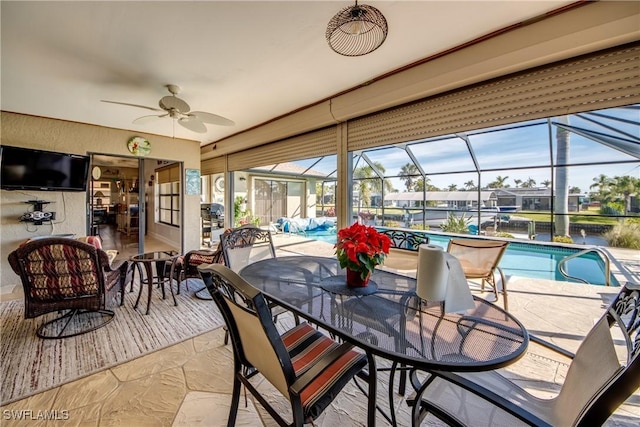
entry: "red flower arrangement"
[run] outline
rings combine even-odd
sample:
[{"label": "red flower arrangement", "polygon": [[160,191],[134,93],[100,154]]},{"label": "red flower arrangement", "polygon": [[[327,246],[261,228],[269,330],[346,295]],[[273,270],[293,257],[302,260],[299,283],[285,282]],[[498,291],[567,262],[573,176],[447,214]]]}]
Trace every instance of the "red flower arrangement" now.
[{"label": "red flower arrangement", "polygon": [[349,227],[340,229],[337,234],[337,242],[334,247],[341,268],[353,271],[358,273],[361,280],[365,282],[362,286],[366,285],[371,274],[375,267],[383,263],[389,251],[391,244],[391,240],[385,235],[377,231],[375,228],[357,223],[355,223]]}]

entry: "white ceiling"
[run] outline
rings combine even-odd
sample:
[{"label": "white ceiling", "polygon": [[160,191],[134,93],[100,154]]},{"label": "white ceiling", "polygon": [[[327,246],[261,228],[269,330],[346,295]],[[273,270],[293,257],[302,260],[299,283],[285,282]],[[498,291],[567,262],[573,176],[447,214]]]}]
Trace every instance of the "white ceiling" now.
[{"label": "white ceiling", "polygon": [[1,79],[0,106],[2,110],[170,136],[174,133],[174,121],[168,118],[149,124],[132,124],[133,119],[153,113],[145,109],[99,102],[107,100],[157,107],[159,98],[169,94],[163,85],[176,84],[182,88],[180,95],[195,110],[211,112],[236,121],[233,127],[209,125],[207,134],[199,134],[175,125],[175,136],[208,143],[252,127],[360,84],[393,70],[505,27],[545,13],[572,2],[568,1],[365,1],[385,14],[389,28],[388,40],[377,50],[363,57],[345,57],[337,54],[328,47],[324,36],[327,23],[341,8],[351,5],[351,1],[173,1],[39,2],[2,0],[1,5]]}]

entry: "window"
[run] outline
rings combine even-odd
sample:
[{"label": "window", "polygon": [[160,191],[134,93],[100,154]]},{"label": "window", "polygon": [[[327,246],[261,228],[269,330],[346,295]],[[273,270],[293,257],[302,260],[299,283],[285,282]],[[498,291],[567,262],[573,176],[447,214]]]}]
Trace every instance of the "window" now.
[{"label": "window", "polygon": [[176,227],[180,226],[180,208],[181,204],[180,177],[180,167],[175,165],[158,171],[158,198],[159,220],[160,223],[171,225]]}]

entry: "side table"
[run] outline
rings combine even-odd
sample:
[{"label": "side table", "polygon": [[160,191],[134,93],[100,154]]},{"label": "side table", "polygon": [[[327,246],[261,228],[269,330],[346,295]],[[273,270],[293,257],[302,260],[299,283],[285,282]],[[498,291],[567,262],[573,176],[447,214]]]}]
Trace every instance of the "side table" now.
[{"label": "side table", "polygon": [[[156,284],[162,287],[162,298],[165,299],[165,293],[164,284],[167,279],[169,282],[169,287],[175,306],[177,306],[177,303],[171,282],[173,277],[175,262],[179,255],[176,251],[171,250],[169,251],[157,251],[140,254],[131,257],[130,259],[136,266],[140,272],[140,265],[144,266],[146,273],[145,279],[140,275],[140,289],[133,309],[137,309],[143,290],[144,284],[147,284],[148,294],[147,306],[145,314],[149,314],[153,285]],[[171,267],[169,276],[165,278],[165,267],[167,262],[171,262]],[[156,267],[156,275],[153,274],[153,263]]]}]

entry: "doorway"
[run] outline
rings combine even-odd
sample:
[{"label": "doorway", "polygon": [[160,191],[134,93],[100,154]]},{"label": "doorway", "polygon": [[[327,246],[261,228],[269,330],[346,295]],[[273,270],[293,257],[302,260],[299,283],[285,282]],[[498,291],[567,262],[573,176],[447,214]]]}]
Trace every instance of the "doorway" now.
[{"label": "doorway", "polygon": [[[167,227],[158,213],[164,199],[159,194],[161,185],[156,177],[161,175],[161,170],[173,165],[181,171],[181,164],[162,160],[133,157],[91,154],[91,177],[87,198],[87,235],[96,235],[100,237],[104,249],[116,249],[121,257],[127,258],[136,254],[159,250],[174,250],[181,251],[182,231],[180,223],[172,222],[170,226],[170,233],[163,233],[162,227]],[[181,173],[176,173],[175,179],[179,188]],[[180,201],[173,198],[172,203],[179,203],[175,209],[179,211]]]}]

